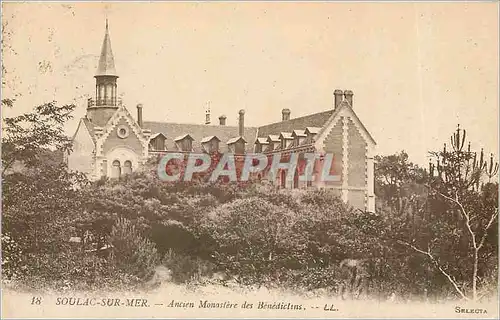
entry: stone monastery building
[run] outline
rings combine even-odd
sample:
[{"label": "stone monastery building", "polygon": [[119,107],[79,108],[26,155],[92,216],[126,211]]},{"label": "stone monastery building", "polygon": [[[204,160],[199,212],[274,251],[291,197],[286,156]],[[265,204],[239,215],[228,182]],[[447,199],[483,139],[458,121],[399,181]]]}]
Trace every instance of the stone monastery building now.
[{"label": "stone monastery building", "polygon": [[78,127],[73,137],[73,151],[66,157],[69,169],[87,173],[90,179],[98,179],[102,177],[117,177],[140,169],[149,157],[168,152],[230,152],[236,155],[255,152],[267,154],[284,154],[313,152],[334,154],[335,160],[333,164],[334,170],[341,176],[340,181],[323,182],[319,181],[306,182],[298,181],[296,174],[293,180],[288,181],[285,174],[278,175],[277,181],[271,182],[279,186],[289,188],[302,188],[311,187],[332,189],[344,200],[356,208],[375,212],[374,179],[374,150],[376,143],[356,114],[353,109],[353,92],[349,90],[334,90],[334,102],[330,110],[292,119],[290,109],[282,109],[282,121],[257,127],[244,127],[244,110],[240,110],[238,127],[226,125],[226,117],[222,114],[217,125],[210,124],[209,113],[205,124],[189,124],[142,121],[142,105],[137,105],[137,117],[133,117],[127,108],[117,96],[117,77],[107,24],[97,71],[95,75],[96,84],[95,97],[88,100],[86,116],[80,120]]}]

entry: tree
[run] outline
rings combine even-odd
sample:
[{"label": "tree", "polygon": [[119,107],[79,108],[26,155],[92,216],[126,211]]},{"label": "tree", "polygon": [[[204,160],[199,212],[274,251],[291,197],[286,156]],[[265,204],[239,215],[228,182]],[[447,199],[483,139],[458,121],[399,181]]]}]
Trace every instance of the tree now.
[{"label": "tree", "polygon": [[60,152],[66,152],[71,149],[71,139],[64,134],[64,125],[68,120],[72,118],[72,112],[76,106],[68,105],[59,106],[54,102],[49,102],[36,107],[33,112],[25,113],[18,116],[4,119],[2,139],[2,176],[17,162],[27,167],[35,167],[46,153],[49,149],[56,150]]},{"label": "tree", "polygon": [[22,251],[22,262],[16,266],[11,266],[18,271],[25,269],[28,275],[42,269],[48,272],[43,266],[46,260],[55,253],[66,252],[70,249],[68,241],[71,235],[71,228],[74,217],[79,215],[81,201],[80,192],[74,187],[86,180],[81,175],[67,172],[65,165],[53,166],[44,165],[21,173],[17,172],[7,175],[3,178],[2,203],[2,233],[8,235]]},{"label": "tree", "polygon": [[423,193],[418,187],[424,180],[426,175],[425,170],[421,168],[417,165],[409,161],[408,155],[404,150],[397,154],[386,156],[375,156],[375,191],[377,196],[388,204],[390,208],[400,215],[407,210],[408,206],[412,204],[416,194]]},{"label": "tree", "polygon": [[75,256],[67,253],[75,253],[71,245],[68,241],[71,235],[75,217],[79,215],[82,202],[80,188],[88,182],[83,174],[68,171],[62,160],[62,153],[70,148],[70,139],[64,135],[63,127],[66,121],[71,118],[72,105],[58,106],[53,102],[36,107],[33,111],[14,117],[4,119],[2,142],[2,236],[9,239],[9,250],[3,252],[3,259],[8,261],[3,267],[4,275],[32,282],[36,279],[54,280],[68,276],[69,265],[80,261]]},{"label": "tree", "polygon": [[[478,281],[485,277],[484,272],[481,278],[479,269],[482,263],[497,252],[497,245],[490,239],[495,236],[492,228],[498,216],[498,183],[485,182],[497,174],[498,164],[494,163],[491,154],[489,165],[484,159],[484,151],[480,151],[479,160],[477,153],[470,150],[470,142],[465,150],[466,131],[458,127],[456,131],[451,137],[451,151],[445,144],[443,150],[430,153],[435,162],[429,165],[429,176],[425,184],[430,192],[429,198],[430,204],[428,209],[432,213],[426,217],[422,217],[421,231],[418,235],[414,234],[410,240],[397,239],[397,242],[408,247],[415,252],[425,255],[446,278],[460,296],[465,299],[479,300]],[[398,235],[404,237],[403,231]],[[471,295],[466,291],[470,289]]]},{"label": "tree", "polygon": [[219,268],[238,277],[240,281],[250,284],[275,284],[307,287],[311,289],[328,287],[336,288],[343,279],[338,269],[338,263],[343,259],[350,257],[371,257],[383,249],[375,240],[376,229],[373,218],[346,206],[340,198],[331,190],[296,190],[285,189],[277,190],[264,186],[255,186],[233,200],[218,206],[210,212],[206,213],[198,222],[198,232],[208,238],[206,244],[211,250],[214,261]]}]

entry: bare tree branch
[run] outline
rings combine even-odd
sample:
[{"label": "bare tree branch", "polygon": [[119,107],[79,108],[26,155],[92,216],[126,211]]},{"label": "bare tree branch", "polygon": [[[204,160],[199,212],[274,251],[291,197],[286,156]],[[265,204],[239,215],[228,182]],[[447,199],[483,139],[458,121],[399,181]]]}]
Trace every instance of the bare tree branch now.
[{"label": "bare tree branch", "polygon": [[466,211],[462,204],[461,203],[458,199],[458,195],[457,193],[455,198],[453,198],[444,194],[429,186],[427,186],[436,192],[438,194],[444,198],[451,201],[457,205],[460,209],[462,215],[465,219],[465,224],[468,231],[471,236],[472,242],[474,249],[477,249],[478,247],[476,239],[476,235],[472,229],[470,224],[471,220],[470,216]]},{"label": "bare tree branch", "polygon": [[495,210],[494,215],[493,213],[487,225],[484,230],[484,233],[480,241],[478,248],[478,251],[483,246],[487,236],[488,232],[488,230],[491,226],[498,215],[498,210]]},{"label": "bare tree branch", "polygon": [[433,263],[435,264],[438,269],[450,282],[454,287],[455,289],[463,299],[468,300],[470,299],[465,296],[465,295],[456,282],[451,276],[451,275],[446,272],[431,253],[429,247],[428,251],[423,251],[425,250],[420,249],[413,245],[405,241],[400,240],[396,240],[397,242],[398,243],[406,246],[409,247],[415,251],[425,255],[430,258]]}]

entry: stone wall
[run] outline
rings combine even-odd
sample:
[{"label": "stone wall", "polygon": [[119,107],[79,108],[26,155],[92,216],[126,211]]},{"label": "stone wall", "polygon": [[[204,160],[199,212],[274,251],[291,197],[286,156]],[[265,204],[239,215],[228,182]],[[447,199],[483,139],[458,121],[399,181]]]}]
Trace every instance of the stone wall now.
[{"label": "stone wall", "polygon": [[367,180],[366,182],[367,164],[367,144],[358,130],[351,119],[349,119],[348,124],[348,158],[349,162],[348,175],[348,183],[349,187],[361,187],[366,188]]},{"label": "stone wall", "polygon": [[95,147],[90,135],[82,121],[80,124],[74,138],[72,152],[68,155],[67,160],[69,169],[85,173],[90,175],[93,173],[94,163],[94,158],[93,153]]},{"label": "stone wall", "polygon": [[[125,146],[137,153],[137,154],[141,156],[143,147],[139,139],[132,130],[127,123],[125,119],[120,119],[118,124],[109,135],[103,145],[103,154],[107,153],[111,150],[121,146]],[[117,135],[117,132],[122,126],[128,128],[128,135],[126,138],[122,138]]]},{"label": "stone wall", "polygon": [[335,174],[340,176],[341,179],[338,181],[326,182],[325,186],[342,186],[342,160],[344,151],[343,150],[343,127],[342,118],[338,121],[330,132],[326,137],[324,141],[324,149],[326,153],[333,153],[333,162],[331,171]]}]

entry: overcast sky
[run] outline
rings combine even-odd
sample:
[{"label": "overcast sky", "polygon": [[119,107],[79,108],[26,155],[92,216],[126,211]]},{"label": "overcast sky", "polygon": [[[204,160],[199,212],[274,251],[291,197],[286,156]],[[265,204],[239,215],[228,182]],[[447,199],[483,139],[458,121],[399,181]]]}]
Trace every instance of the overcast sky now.
[{"label": "overcast sky", "polygon": [[[405,149],[414,162],[426,163],[427,151],[441,148],[458,124],[467,129],[474,146],[498,155],[498,3],[309,3],[266,3],[260,2],[172,3],[55,3],[3,4],[5,64],[7,86],[3,91],[3,97],[16,97],[15,109],[4,112],[4,117],[27,111],[35,105],[51,100],[78,105],[76,119],[85,115],[86,101],[95,91],[94,76],[104,34],[105,18],[109,18],[109,27],[116,68],[119,75],[118,89],[133,115],[137,103],[143,103],[145,120],[204,123],[206,103],[211,100],[212,122],[217,122],[219,114],[227,114],[227,125],[236,125],[238,109],[246,109],[245,125],[256,126],[280,120],[282,108],[290,108],[292,118],[332,108],[334,88],[354,90],[354,109],[377,142],[378,154],[389,154]],[[68,133],[74,133],[76,120],[68,124]]]}]

